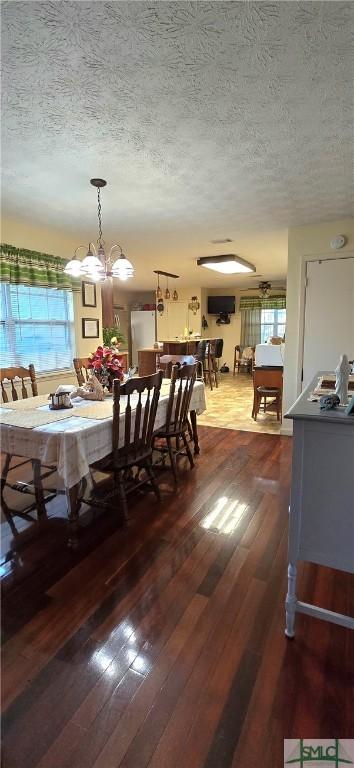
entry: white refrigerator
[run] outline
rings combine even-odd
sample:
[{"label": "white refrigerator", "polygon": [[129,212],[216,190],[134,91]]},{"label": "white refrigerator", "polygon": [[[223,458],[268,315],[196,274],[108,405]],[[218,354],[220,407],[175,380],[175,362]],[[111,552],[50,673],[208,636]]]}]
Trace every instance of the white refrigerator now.
[{"label": "white refrigerator", "polygon": [[155,311],[147,311],[142,310],[138,311],[131,311],[131,329],[132,351],[132,366],[138,366],[138,350],[144,348],[153,346],[156,340],[156,315]]}]

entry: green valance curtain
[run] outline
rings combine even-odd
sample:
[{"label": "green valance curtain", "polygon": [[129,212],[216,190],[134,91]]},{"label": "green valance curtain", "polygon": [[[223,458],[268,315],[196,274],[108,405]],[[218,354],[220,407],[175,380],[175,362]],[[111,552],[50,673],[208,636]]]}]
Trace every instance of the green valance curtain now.
[{"label": "green valance curtain", "polygon": [[267,298],[261,298],[257,296],[242,296],[240,299],[240,310],[259,309],[286,309],[286,295],[274,295]]},{"label": "green valance curtain", "polygon": [[19,284],[37,287],[42,287],[77,291],[81,289],[81,282],[72,278],[63,272],[67,260],[51,255],[16,247],[6,244],[0,244],[0,281],[17,285]]}]

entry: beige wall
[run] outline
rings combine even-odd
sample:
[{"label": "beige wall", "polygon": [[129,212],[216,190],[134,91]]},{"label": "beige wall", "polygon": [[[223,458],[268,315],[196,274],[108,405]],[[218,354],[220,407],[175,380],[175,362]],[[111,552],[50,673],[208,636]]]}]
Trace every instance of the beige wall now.
[{"label": "beige wall", "polygon": [[[186,327],[193,332],[197,333],[201,332],[201,305],[195,315],[192,310],[187,309],[185,314],[186,304],[190,303],[193,296],[197,296],[200,306],[201,304],[201,288],[180,288],[176,285],[178,292],[178,302],[174,302],[172,299],[164,300],[165,310],[162,316],[157,312],[157,339],[161,341],[170,339],[170,328],[168,320],[168,307],[172,304],[174,312],[179,305],[181,313],[180,329],[173,334],[173,339],[177,334],[182,335]],[[170,290],[172,295],[173,285]]]},{"label": "beige wall", "polygon": [[[231,371],[233,367],[234,352],[235,346],[240,343],[241,323],[241,314],[239,309],[241,293],[239,289],[232,287],[224,287],[222,288],[212,288],[202,289],[202,315],[204,314],[208,323],[208,328],[203,331],[203,337],[219,338],[223,338],[224,343],[222,359],[219,364],[226,362]],[[217,316],[207,315],[207,299],[208,295],[235,295],[236,311],[234,315],[230,315],[230,325],[216,325]]]},{"label": "beige wall", "polygon": [[[347,219],[303,227],[290,228],[288,234],[288,266],[287,289],[287,317],[284,376],[284,413],[291,406],[301,391],[302,350],[304,314],[306,262],[312,260],[344,257],[354,252],[354,219]],[[338,234],[346,235],[348,242],[341,251],[333,251],[330,246],[330,241]],[[285,421],[281,430],[285,433],[291,431],[291,422]]]},{"label": "beige wall", "polygon": [[[30,223],[9,218],[2,221],[1,232],[1,241],[16,246],[35,250],[70,259],[77,244],[73,238],[57,230],[37,227],[33,227]],[[82,299],[81,292],[74,292],[74,316],[76,356],[85,358],[102,340],[102,321],[101,290],[99,285],[96,286],[97,308],[87,308],[82,306]],[[82,339],[82,317],[99,318],[100,335],[99,339]],[[51,392],[61,381],[64,376],[67,383],[72,383],[69,379],[75,380],[75,377],[65,374],[54,375],[43,376],[43,387],[40,382],[40,391],[48,392],[48,381],[51,386]]]}]

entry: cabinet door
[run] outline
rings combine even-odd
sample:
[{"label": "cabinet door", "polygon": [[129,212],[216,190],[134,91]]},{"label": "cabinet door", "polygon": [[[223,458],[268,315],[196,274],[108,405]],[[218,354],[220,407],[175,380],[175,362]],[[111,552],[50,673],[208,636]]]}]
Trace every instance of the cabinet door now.
[{"label": "cabinet door", "polygon": [[329,259],[318,262],[307,262],[307,277],[304,334],[303,371],[303,388],[307,386],[317,371],[333,371],[339,362],[339,358],[342,353],[347,354],[350,360],[354,360],[354,258]]}]

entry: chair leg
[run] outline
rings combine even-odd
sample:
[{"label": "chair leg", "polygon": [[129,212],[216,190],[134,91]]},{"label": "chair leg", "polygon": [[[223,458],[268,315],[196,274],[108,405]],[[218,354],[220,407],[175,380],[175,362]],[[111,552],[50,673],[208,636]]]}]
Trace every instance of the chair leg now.
[{"label": "chair leg", "polygon": [[256,392],[254,391],[253,403],[252,412],[252,418],[255,419],[256,409]]},{"label": "chair leg", "polygon": [[166,438],[169,455],[170,457],[171,467],[173,474],[175,483],[177,484],[178,480],[177,473],[177,465],[175,456],[173,452],[172,442],[170,437]]},{"label": "chair leg", "polygon": [[186,451],[190,464],[191,468],[195,467],[194,466],[194,462],[193,458],[186,436],[186,435],[183,431],[182,436],[182,437]]},{"label": "chair leg", "polygon": [[277,416],[277,421],[280,421],[281,419],[281,415],[280,410],[281,412],[280,401],[280,396],[278,395],[276,400]]},{"label": "chair leg", "polygon": [[5,456],[5,460],[1,475],[1,491],[0,489],[1,504],[4,510],[5,515],[9,509],[3,495],[7,478],[8,473],[10,466],[12,455],[7,453]]},{"label": "chair leg", "polygon": [[128,520],[128,507],[126,494],[124,484],[124,475],[123,471],[117,471],[114,477],[114,481],[118,491],[118,497],[124,521],[127,522]]},{"label": "chair leg", "polygon": [[260,399],[258,393],[255,393],[254,411],[254,415],[253,417],[256,422],[257,420],[257,416],[259,411],[260,403]]},{"label": "chair leg", "polygon": [[161,501],[160,489],[159,488],[152,466],[151,462],[147,461],[144,465],[149,476],[150,482],[155,494],[158,501]]},{"label": "chair leg", "polygon": [[36,505],[37,509],[38,517],[46,517],[47,515],[45,503],[44,498],[42,481],[41,474],[41,464],[39,460],[32,460],[33,478],[34,482],[35,496]]}]

